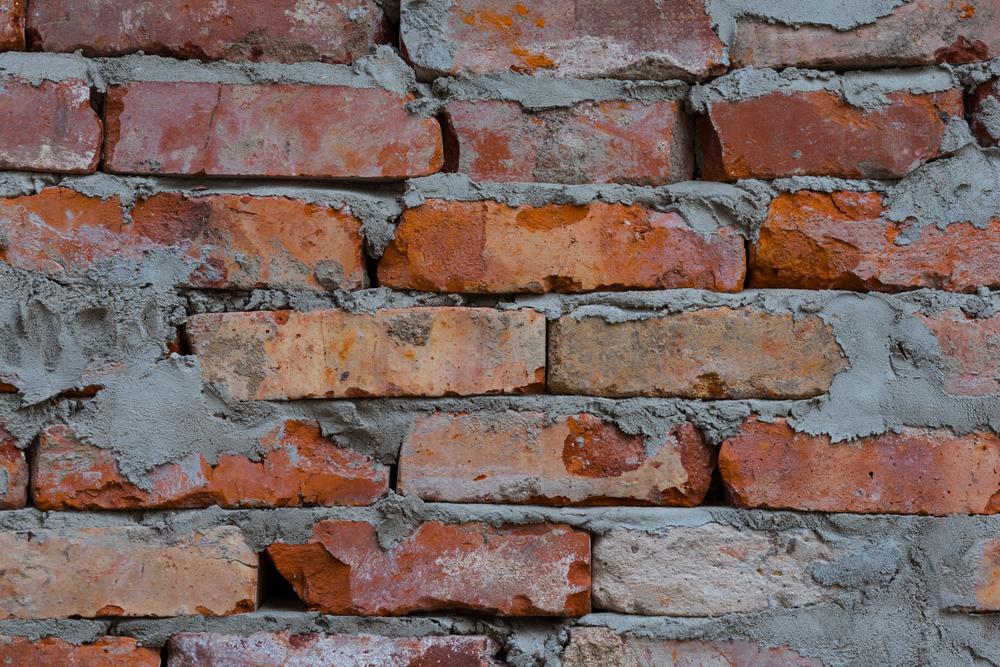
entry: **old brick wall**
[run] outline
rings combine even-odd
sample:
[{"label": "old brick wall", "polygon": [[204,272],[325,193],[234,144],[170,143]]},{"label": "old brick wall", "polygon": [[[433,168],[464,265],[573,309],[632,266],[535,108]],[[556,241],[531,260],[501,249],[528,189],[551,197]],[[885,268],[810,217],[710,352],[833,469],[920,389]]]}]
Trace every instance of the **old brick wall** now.
[{"label": "old brick wall", "polygon": [[0,616],[0,666],[474,667],[981,667],[1000,665],[1000,34],[1000,0],[615,0],[184,0],[0,0]]}]

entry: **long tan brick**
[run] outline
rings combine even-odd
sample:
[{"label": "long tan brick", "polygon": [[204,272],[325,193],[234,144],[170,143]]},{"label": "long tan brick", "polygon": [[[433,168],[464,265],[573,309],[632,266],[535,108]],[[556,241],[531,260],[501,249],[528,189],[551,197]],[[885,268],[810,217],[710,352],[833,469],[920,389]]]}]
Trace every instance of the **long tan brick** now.
[{"label": "long tan brick", "polygon": [[439,307],[390,310],[354,315],[337,310],[304,313],[287,311],[197,315],[189,318],[186,332],[202,364],[205,381],[222,383],[233,397],[245,400],[297,399],[311,397],[432,396],[507,393],[537,393],[545,387],[545,317],[533,311],[500,312],[488,309]]},{"label": "long tan brick", "polygon": [[563,526],[547,524],[496,528],[478,522],[452,526],[433,521],[421,524],[410,536],[387,552],[380,547],[373,523],[330,520],[316,524],[309,544],[274,544],[267,550],[278,570],[311,608],[329,614],[375,616],[400,615],[416,611],[447,609],[483,612],[506,616],[575,616],[590,612],[590,534]]},{"label": "long tan brick", "polygon": [[135,639],[120,637],[102,637],[90,645],[74,645],[54,637],[46,637],[35,641],[22,637],[10,637],[0,636],[0,664],[19,667],[160,667],[160,649],[139,647]]},{"label": "long tan brick", "polygon": [[566,315],[552,324],[549,337],[549,390],[554,393],[617,397],[646,396],[716,399],[727,398],[806,398],[827,392],[837,372],[847,367],[847,360],[830,327],[814,316],[794,320],[791,314],[770,314],[747,308],[733,310],[725,307],[610,324],[600,317]]},{"label": "long tan brick", "polygon": [[715,465],[715,448],[706,444],[696,429],[688,422],[674,428],[666,439],[656,444],[655,454],[649,454],[642,435],[626,435],[615,425],[588,414],[549,418],[545,413],[518,413],[509,411],[498,415],[436,413],[413,422],[400,450],[398,492],[428,500],[450,502],[478,502],[565,505],[642,504],[685,506],[698,505],[707,493]]},{"label": "long tan brick", "polygon": [[751,418],[744,423],[739,434],[725,441],[720,450],[719,467],[730,499],[739,507],[800,509],[809,511],[945,515],[958,514],[993,514],[1000,511],[1000,439],[995,434],[978,432],[959,437],[946,430],[904,428],[902,432],[861,438],[853,442],[831,443],[830,438],[795,432],[783,418],[771,424]]},{"label": "long tan brick", "polygon": [[493,202],[456,202],[433,200],[405,211],[395,237],[378,265],[379,284],[398,289],[464,293],[583,292],[602,290],[697,288],[732,293],[741,289],[746,266],[743,236],[733,227],[724,227],[709,235],[697,233],[677,214],[653,212],[638,205],[595,203],[584,205],[509,206]]},{"label": "long tan brick", "polygon": [[112,526],[95,528],[34,530],[29,533],[0,532],[0,613],[0,619],[32,619],[113,616],[227,615],[256,610],[257,555],[252,552],[237,529],[225,527],[182,535],[169,542],[151,527]]}]

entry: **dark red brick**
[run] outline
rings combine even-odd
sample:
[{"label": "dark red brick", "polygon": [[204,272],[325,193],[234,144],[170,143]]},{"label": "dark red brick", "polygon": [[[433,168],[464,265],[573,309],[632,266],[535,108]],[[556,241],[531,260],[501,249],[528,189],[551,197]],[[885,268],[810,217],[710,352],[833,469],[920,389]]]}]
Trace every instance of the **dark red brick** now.
[{"label": "dark red brick", "polygon": [[1000,78],[994,77],[976,87],[968,99],[969,113],[969,124],[980,145],[987,147],[997,146],[1000,141]]},{"label": "dark red brick", "polygon": [[17,447],[17,442],[6,429],[4,420],[0,417],[0,510],[20,509],[26,506],[29,472],[29,467],[23,450]]}]

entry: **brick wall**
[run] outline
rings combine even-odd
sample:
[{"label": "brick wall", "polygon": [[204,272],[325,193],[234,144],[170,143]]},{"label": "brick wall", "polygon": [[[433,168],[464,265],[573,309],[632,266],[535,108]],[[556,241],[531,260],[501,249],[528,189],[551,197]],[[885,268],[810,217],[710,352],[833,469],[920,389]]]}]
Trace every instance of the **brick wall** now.
[{"label": "brick wall", "polygon": [[380,0],[0,0],[0,664],[19,666],[711,667],[1000,666],[1000,172],[1000,1],[906,0],[860,2]]}]

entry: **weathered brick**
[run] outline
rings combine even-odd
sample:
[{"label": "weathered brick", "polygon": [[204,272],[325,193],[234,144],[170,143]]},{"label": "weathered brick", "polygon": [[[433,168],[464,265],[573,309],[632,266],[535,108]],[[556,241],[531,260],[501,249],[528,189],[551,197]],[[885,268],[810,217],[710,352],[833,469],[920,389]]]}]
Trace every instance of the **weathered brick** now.
[{"label": "weathered brick", "polygon": [[980,145],[988,147],[994,147],[1000,143],[1000,78],[994,77],[976,87],[968,99],[968,116],[969,124]]},{"label": "weathered brick", "polygon": [[0,126],[0,169],[60,172],[82,174],[95,173],[101,157],[102,122],[90,104],[91,89],[84,81],[69,79],[60,82],[42,81],[37,85],[14,76],[0,77],[0,116],[4,121]]},{"label": "weathered brick", "polygon": [[26,46],[25,33],[25,22],[26,0],[0,0],[0,51],[24,51]]},{"label": "weathered brick", "polygon": [[830,546],[813,530],[796,530],[781,532],[745,531],[721,524],[711,523],[695,527],[673,527],[664,535],[655,536],[639,531],[617,529],[605,536],[595,537],[593,555],[593,602],[595,608],[633,614],[683,616],[719,616],[731,613],[758,613],[773,607],[793,608],[833,600],[837,588],[823,587],[812,578],[811,567],[815,562],[835,559],[847,549]]},{"label": "weathered brick", "polygon": [[846,359],[829,326],[816,317],[793,318],[792,314],[770,314],[747,308],[733,310],[723,307],[610,324],[601,317],[567,315],[552,323],[549,333],[549,390],[553,393],[616,397],[647,396],[714,399],[759,398],[806,398],[827,392],[836,373],[848,366]]},{"label": "weathered brick", "polygon": [[26,506],[29,472],[29,467],[23,450],[17,447],[17,442],[6,429],[4,420],[0,417],[0,510],[20,509]]},{"label": "weathered brick", "polygon": [[502,393],[536,393],[543,390],[545,381],[545,316],[533,311],[500,312],[488,309],[442,307],[382,310],[372,314],[351,314],[336,310],[305,312],[284,311],[194,315],[188,321],[186,332],[202,365],[205,381],[222,383],[233,397],[243,400],[295,399],[312,397],[433,396]]},{"label": "weathered brick", "polygon": [[503,502],[558,505],[651,504],[656,505],[695,506],[701,502],[707,492],[715,465],[715,448],[705,444],[699,432],[688,421],[674,428],[652,456],[648,454],[643,435],[626,435],[615,425],[588,414],[550,418],[542,413],[519,413],[508,411],[499,415],[436,413],[413,422],[400,452],[398,491],[404,495],[416,495],[422,499],[449,502]]},{"label": "weathered brick", "polygon": [[1000,314],[980,319],[968,316],[959,309],[949,309],[938,313],[936,317],[917,315],[937,338],[943,358],[943,369],[946,374],[943,389],[945,393],[958,396],[1000,396],[1000,358],[997,353],[1000,348]]},{"label": "weathered brick", "polygon": [[946,430],[904,428],[901,433],[866,437],[851,442],[831,443],[830,438],[795,432],[783,418],[771,424],[751,418],[744,423],[739,434],[723,442],[719,457],[719,466],[728,496],[738,507],[783,508],[813,511],[937,515],[968,514],[993,514],[1000,511],[1000,437],[979,431],[959,437]]},{"label": "weathered brick", "polygon": [[645,104],[637,100],[585,101],[569,108],[527,112],[516,102],[493,100],[459,101],[448,102],[447,114],[460,146],[458,171],[479,182],[503,181],[567,183],[619,183],[654,186],[692,179],[694,167],[693,124],[680,101],[656,101]]},{"label": "weathered brick", "polygon": [[120,56],[142,51],[148,54],[205,60],[258,61],[280,62],[319,61],[331,63],[347,63],[367,54],[375,45],[389,42],[390,33],[387,18],[376,0],[346,0],[342,2],[323,0],[272,0],[262,3],[249,0],[85,0],[69,3],[58,0],[31,0],[26,28],[32,40],[32,50],[69,53],[81,50],[88,57]]},{"label": "weathered brick", "polygon": [[294,199],[240,195],[193,196],[179,192],[160,193],[136,202],[131,214],[132,222],[125,225],[120,198],[90,197],[65,188],[49,188],[36,195],[0,200],[0,257],[13,266],[57,278],[90,270],[96,263],[126,260],[140,262],[150,251],[176,252],[187,264],[191,272],[184,282],[191,287],[240,289],[272,288],[277,289],[358,289],[365,285],[365,261],[360,221],[347,209],[339,211]]},{"label": "weathered brick", "polygon": [[511,71],[583,78],[604,77],[638,79],[700,79],[725,72],[724,44],[711,29],[711,20],[700,0],[681,0],[661,5],[628,0],[610,4],[596,0],[550,0],[528,3],[505,0],[455,0],[444,17],[428,16],[416,0],[402,0],[401,39],[403,49],[421,77],[430,78],[439,75],[476,74]]},{"label": "weathered brick", "polygon": [[918,94],[907,92],[892,92],[885,95],[889,103],[870,112],[853,107],[833,92],[824,90],[801,92],[779,91],[740,101],[715,100],[708,103],[708,114],[698,120],[704,147],[704,179],[716,181],[793,176],[827,176],[849,178],[899,178],[921,164],[941,155],[941,142],[948,119],[964,117],[962,90],[954,89],[945,92]]},{"label": "weathered brick", "polygon": [[388,469],[368,456],[338,447],[322,437],[318,425],[309,422],[285,421],[271,430],[259,440],[263,456],[259,463],[242,456],[221,454],[217,465],[211,466],[199,452],[178,462],[161,465],[149,473],[150,490],[143,489],[129,482],[120,472],[114,455],[76,438],[68,428],[60,425],[46,429],[40,438],[32,472],[32,492],[35,507],[46,510],[79,509],[136,509],[219,506],[232,508],[255,507],[369,505],[386,495],[388,488]]},{"label": "weathered brick", "polygon": [[994,539],[975,546],[967,557],[967,561],[974,563],[974,574],[971,581],[970,604],[964,608],[965,611],[976,612],[991,612],[1000,611],[1000,539]]},{"label": "weathered brick", "polygon": [[441,609],[475,611],[507,616],[575,616],[590,612],[590,535],[567,527],[548,524],[499,528],[480,523],[448,525],[437,522],[422,523],[408,538],[386,552],[380,547],[375,528],[371,523],[328,520],[316,525],[309,543],[296,545],[274,544],[267,550],[279,572],[292,584],[301,599],[313,609],[337,615],[386,616]]},{"label": "weathered brick", "polygon": [[418,207],[407,209],[378,267],[379,284],[391,288],[460,293],[575,292],[605,290],[698,288],[726,292],[740,291],[745,273],[745,250],[743,236],[730,225],[709,236],[697,233],[677,214],[653,212],[640,206],[596,202],[586,205],[509,206],[489,201],[463,202],[432,200]]},{"label": "weathered brick", "polygon": [[136,82],[109,88],[107,96],[106,170],[116,173],[139,173],[393,179],[422,176],[439,171],[443,164],[442,136],[437,121],[406,113],[403,106],[415,96],[378,89],[353,88],[344,86],[238,85],[208,83]]},{"label": "weathered brick", "polygon": [[251,551],[236,528],[226,527],[188,533],[168,541],[154,528],[135,526],[111,526],[94,528],[33,530],[29,533],[0,532],[0,569],[6,576],[0,578],[0,619],[31,619],[110,616],[227,615],[255,610],[258,556]]},{"label": "weathered brick", "polygon": [[915,0],[901,5],[890,14],[872,23],[846,31],[827,26],[804,25],[798,28],[760,20],[740,19],[730,54],[733,67],[782,68],[790,66],[825,69],[869,69],[926,65],[942,62],[957,64],[990,59],[1000,55],[1000,7],[995,0]]},{"label": "weathered brick", "polygon": [[[972,292],[980,285],[1000,287],[996,266],[1000,258],[1000,216],[982,230],[969,223],[951,224],[944,231],[933,225],[924,226],[916,240],[903,245],[895,243],[910,225],[885,221],[881,216],[884,210],[881,194],[871,192],[840,192],[828,193],[800,191],[780,195],[772,201],[758,243],[749,245],[747,286],[756,288],[835,289],[891,292],[922,288],[940,289],[961,292]],[[975,253],[955,251],[965,247],[977,248]]]},{"label": "weathered brick", "polygon": [[46,637],[35,641],[22,637],[8,637],[0,636],[0,664],[18,667],[160,667],[160,650],[153,648],[140,648],[134,639],[121,637],[102,637],[91,645],[74,645],[54,637]]},{"label": "weathered brick", "polygon": [[786,646],[773,649],[760,649],[753,643],[741,641],[678,641],[641,637],[628,633],[619,635],[606,627],[573,629],[563,657],[563,667],[825,667],[821,661],[800,656]]},{"label": "weathered brick", "polygon": [[209,633],[185,633],[172,636],[168,644],[168,667],[224,667],[230,665],[244,667],[281,667],[297,665],[321,665],[330,667],[501,667],[493,658],[499,648],[493,640],[484,636],[450,636],[415,638],[391,638],[368,635],[291,635],[287,632],[272,634],[260,632],[248,636],[224,635]]}]

